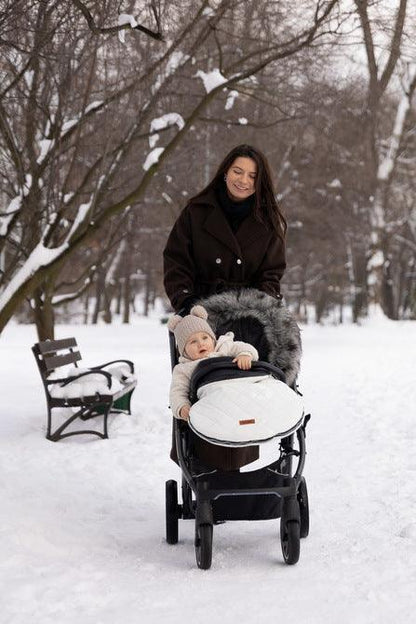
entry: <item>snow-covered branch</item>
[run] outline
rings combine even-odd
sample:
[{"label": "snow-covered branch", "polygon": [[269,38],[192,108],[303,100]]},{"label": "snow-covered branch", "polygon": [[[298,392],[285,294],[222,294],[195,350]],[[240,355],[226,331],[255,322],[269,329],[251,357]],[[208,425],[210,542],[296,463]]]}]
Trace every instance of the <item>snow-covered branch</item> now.
[{"label": "snow-covered branch", "polygon": [[379,181],[387,181],[391,175],[394,167],[397,160],[400,143],[404,132],[405,124],[411,105],[412,98],[416,87],[416,64],[412,64],[409,68],[407,83],[402,86],[404,90],[399,102],[396,113],[393,130],[389,140],[387,152],[381,160],[378,168],[377,177]]},{"label": "snow-covered branch", "polygon": [[162,33],[160,27],[160,18],[153,5],[152,6],[153,14],[155,18],[157,26],[157,30],[153,31],[138,23],[133,16],[125,14],[119,17],[118,26],[102,27],[97,26],[91,13],[85,3],[80,0],[71,0],[75,7],[81,11],[91,31],[95,34],[112,34],[119,33],[127,29],[136,30],[142,32],[148,36],[159,41],[163,40]]}]

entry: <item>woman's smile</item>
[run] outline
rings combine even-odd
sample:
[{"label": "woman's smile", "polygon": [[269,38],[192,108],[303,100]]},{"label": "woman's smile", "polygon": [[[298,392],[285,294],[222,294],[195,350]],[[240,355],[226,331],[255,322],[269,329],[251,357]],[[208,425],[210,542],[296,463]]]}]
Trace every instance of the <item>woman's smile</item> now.
[{"label": "woman's smile", "polygon": [[256,163],[253,159],[246,157],[237,157],[227,172],[226,177],[226,183],[227,191],[231,198],[238,201],[242,201],[255,193],[255,185],[257,173],[257,167]]}]

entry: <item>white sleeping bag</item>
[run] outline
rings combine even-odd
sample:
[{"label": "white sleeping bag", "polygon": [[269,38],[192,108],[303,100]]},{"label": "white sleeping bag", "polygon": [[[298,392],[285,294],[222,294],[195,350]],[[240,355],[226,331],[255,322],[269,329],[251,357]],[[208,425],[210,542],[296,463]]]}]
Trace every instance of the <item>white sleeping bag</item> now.
[{"label": "white sleeping bag", "polygon": [[297,429],[303,423],[304,411],[302,398],[286,384],[270,376],[258,376],[212,382],[201,387],[198,391],[198,401],[191,406],[189,424],[196,434],[212,443],[224,446],[246,446],[255,445],[275,437],[285,437]]}]

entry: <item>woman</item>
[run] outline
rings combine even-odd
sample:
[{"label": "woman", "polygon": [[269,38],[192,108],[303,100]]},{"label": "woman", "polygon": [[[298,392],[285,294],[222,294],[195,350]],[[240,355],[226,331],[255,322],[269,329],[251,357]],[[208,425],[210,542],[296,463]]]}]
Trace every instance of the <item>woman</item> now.
[{"label": "woman", "polygon": [[[285,254],[286,222],[276,202],[269,166],[265,157],[260,151],[248,145],[241,145],[236,147],[225,157],[213,179],[201,192],[191,199],[178,218],[169,236],[164,252],[164,283],[167,294],[175,311],[187,314],[196,299],[228,290],[248,287],[255,288],[280,299],[280,280],[286,267]],[[194,436],[194,445],[196,454],[202,464],[226,470],[235,470],[256,460],[259,456],[258,447],[230,448],[213,445]],[[171,458],[177,462],[176,448],[173,440]]]},{"label": "woman", "polygon": [[264,155],[258,150],[248,145],[241,145],[236,147],[225,157],[213,179],[206,188],[190,200],[173,226],[164,251],[164,283],[167,294],[175,311],[189,310],[195,300],[201,297],[231,289],[250,287],[256,288],[280,299],[280,280],[286,267],[285,254],[286,222],[275,199],[269,165]]}]

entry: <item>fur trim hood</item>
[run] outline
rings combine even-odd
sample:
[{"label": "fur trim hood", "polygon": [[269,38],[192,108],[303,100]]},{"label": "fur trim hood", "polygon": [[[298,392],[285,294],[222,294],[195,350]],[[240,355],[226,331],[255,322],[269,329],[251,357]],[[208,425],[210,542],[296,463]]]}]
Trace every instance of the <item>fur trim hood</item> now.
[{"label": "fur trim hood", "polygon": [[[208,313],[208,321],[216,334],[232,330],[236,335],[238,339],[252,344],[258,349],[260,357],[282,369],[286,376],[287,385],[293,385],[299,373],[302,349],[301,345],[300,330],[291,312],[283,305],[281,301],[257,289],[248,288],[237,291],[230,291],[210,296],[200,302],[206,309]],[[263,340],[266,348],[262,348],[259,344],[259,337]]]}]

